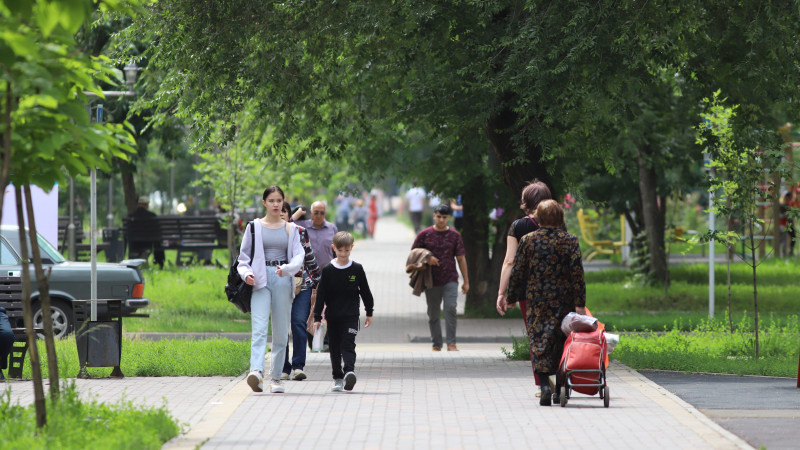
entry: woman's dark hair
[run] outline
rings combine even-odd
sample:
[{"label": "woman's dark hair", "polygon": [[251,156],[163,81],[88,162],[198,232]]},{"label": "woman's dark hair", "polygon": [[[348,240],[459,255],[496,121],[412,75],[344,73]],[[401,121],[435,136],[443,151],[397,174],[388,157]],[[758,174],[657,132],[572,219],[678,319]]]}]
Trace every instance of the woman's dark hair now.
[{"label": "woman's dark hair", "polygon": [[549,199],[545,199],[536,207],[536,217],[540,226],[558,227],[564,224],[564,215],[561,206],[555,200]]},{"label": "woman's dark hair", "polygon": [[287,213],[290,218],[291,218],[292,214],[292,211],[290,206],[288,202],[283,202],[282,211],[283,212]]},{"label": "woman's dark hair", "polygon": [[553,198],[550,190],[545,183],[541,182],[537,178],[528,183],[522,191],[522,196],[521,204],[524,210],[529,214],[535,210],[541,201]]},{"label": "woman's dark hair", "polygon": [[269,195],[274,192],[279,192],[282,198],[285,199],[285,197],[284,193],[280,187],[276,185],[273,185],[266,188],[261,199],[266,200]]}]

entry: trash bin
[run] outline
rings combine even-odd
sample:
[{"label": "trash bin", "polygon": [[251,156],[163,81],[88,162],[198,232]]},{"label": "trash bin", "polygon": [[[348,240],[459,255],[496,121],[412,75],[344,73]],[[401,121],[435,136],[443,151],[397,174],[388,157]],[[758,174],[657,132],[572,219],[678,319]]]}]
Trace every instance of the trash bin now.
[{"label": "trash bin", "polygon": [[86,367],[113,367],[111,377],[124,378],[120,368],[122,331],[122,299],[108,299],[104,300],[97,300],[97,321],[90,320],[91,300],[73,300],[73,307],[76,323],[76,342],[78,351],[80,370],[77,378],[90,378]]},{"label": "trash bin", "polygon": [[117,262],[121,261],[124,255],[124,250],[123,243],[120,239],[120,228],[104,228],[102,231],[103,242],[108,244],[105,250],[106,260],[109,262]]}]

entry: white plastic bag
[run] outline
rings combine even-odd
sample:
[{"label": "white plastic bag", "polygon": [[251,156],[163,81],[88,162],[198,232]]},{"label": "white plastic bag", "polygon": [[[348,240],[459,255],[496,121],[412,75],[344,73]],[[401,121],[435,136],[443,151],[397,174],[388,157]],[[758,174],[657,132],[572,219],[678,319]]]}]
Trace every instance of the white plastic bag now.
[{"label": "white plastic bag", "polygon": [[606,332],[604,332],[605,338],[606,336],[607,348],[607,352],[608,354],[612,353],[615,348],[619,342],[619,335]]},{"label": "white plastic bag", "polygon": [[326,324],[322,323],[317,329],[314,334],[312,342],[312,347],[311,352],[321,352],[323,349],[323,345],[324,337],[326,329]]},{"label": "white plastic bag", "polygon": [[561,328],[565,335],[568,335],[572,332],[591,332],[597,330],[598,326],[598,320],[592,316],[578,314],[574,312],[569,312],[562,322]]}]

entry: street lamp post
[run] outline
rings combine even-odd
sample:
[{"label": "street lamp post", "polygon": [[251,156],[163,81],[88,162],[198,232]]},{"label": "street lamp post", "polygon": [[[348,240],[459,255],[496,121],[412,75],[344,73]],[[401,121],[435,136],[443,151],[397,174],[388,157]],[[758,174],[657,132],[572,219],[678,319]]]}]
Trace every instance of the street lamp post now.
[{"label": "street lamp post", "polygon": [[[97,321],[97,255],[96,240],[97,236],[96,191],[96,168],[92,166],[91,173],[90,204],[90,243],[91,265],[90,290],[90,321]],[[126,83],[128,87],[128,91],[102,91],[104,97],[131,97],[135,95],[133,88],[136,82],[138,75],[138,68],[136,64],[132,62],[125,65],[123,71]],[[103,104],[96,105],[96,122],[100,124],[103,120]],[[84,94],[93,98],[99,98],[98,95],[92,92],[85,91]],[[74,236],[73,234],[71,244],[74,249]],[[111,186],[109,186],[109,195],[111,195]],[[91,116],[91,106],[89,106],[90,118]]]}]

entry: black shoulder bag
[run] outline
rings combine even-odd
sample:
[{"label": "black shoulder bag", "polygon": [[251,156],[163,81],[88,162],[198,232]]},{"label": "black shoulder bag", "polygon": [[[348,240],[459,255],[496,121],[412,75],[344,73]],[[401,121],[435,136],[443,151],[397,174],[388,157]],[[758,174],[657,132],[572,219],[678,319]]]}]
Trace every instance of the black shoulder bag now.
[{"label": "black shoulder bag", "polygon": [[[252,286],[247,284],[241,277],[238,272],[238,257],[231,265],[224,290],[228,300],[240,310],[244,313],[250,313],[251,309],[251,304]],[[251,236],[251,250],[250,255],[252,264],[254,249],[254,223],[249,221],[248,226]]]}]

